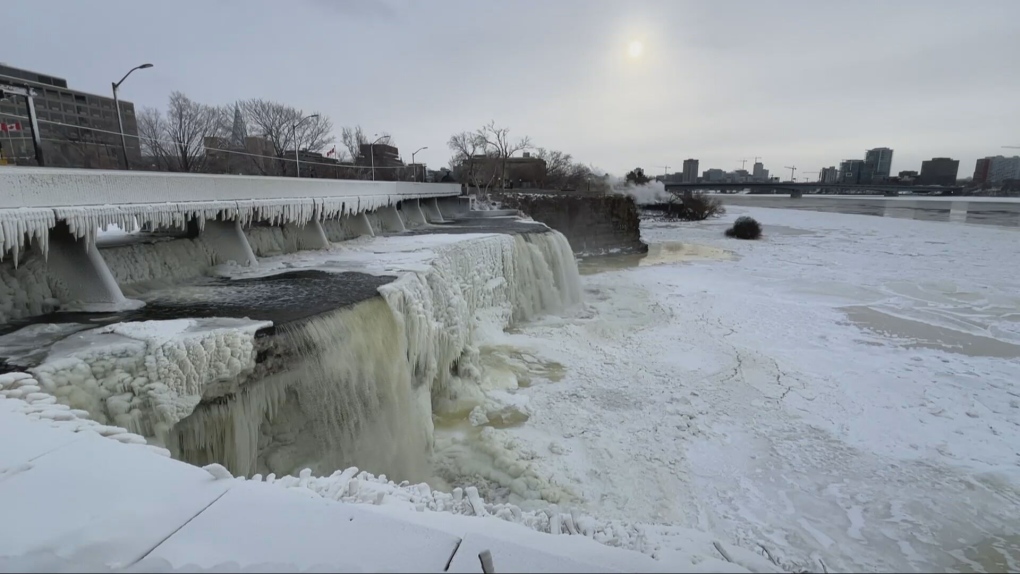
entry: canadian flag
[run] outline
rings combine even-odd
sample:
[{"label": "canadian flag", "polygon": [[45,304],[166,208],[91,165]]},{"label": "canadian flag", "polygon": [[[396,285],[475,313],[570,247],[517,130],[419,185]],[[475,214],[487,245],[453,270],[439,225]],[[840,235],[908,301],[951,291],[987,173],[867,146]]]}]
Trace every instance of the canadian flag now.
[{"label": "canadian flag", "polygon": [[336,147],[334,146],[333,148],[326,153],[326,157],[331,157],[329,156],[335,155],[336,151]]},{"label": "canadian flag", "polygon": [[17,131],[21,131],[21,126],[20,122],[16,122],[12,124],[4,123],[0,122],[0,131],[4,132]]}]

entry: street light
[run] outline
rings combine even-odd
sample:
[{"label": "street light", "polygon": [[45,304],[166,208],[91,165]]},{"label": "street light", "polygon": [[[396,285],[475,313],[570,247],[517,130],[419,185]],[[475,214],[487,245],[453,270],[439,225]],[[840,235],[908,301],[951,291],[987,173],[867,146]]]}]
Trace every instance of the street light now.
[{"label": "street light", "polygon": [[118,82],[112,84],[112,88],[114,103],[116,109],[119,128],[122,144],[122,155],[125,169],[130,170],[126,146],[126,139],[118,97],[117,91],[119,87],[134,70],[143,69],[154,67],[152,63],[145,63],[129,70]]},{"label": "street light", "polygon": [[372,176],[372,180],[375,181],[375,176],[374,153],[374,147],[378,142],[379,140],[383,139],[388,136],[382,135],[384,136],[378,136],[378,134],[374,134],[377,138],[370,146],[371,170]]},{"label": "street light", "polygon": [[[415,165],[415,157],[416,153],[420,152],[420,151],[428,149],[428,146],[424,146],[412,153],[412,166],[414,170],[415,168],[415,181],[417,181],[417,173]],[[424,178],[424,169],[423,171],[423,180]]]},{"label": "street light", "polygon": [[296,129],[305,121],[310,119],[319,117],[319,114],[313,114],[298,120],[300,121],[294,123],[292,127],[292,136],[294,140],[295,150],[296,177],[300,178],[299,146],[296,134]]}]

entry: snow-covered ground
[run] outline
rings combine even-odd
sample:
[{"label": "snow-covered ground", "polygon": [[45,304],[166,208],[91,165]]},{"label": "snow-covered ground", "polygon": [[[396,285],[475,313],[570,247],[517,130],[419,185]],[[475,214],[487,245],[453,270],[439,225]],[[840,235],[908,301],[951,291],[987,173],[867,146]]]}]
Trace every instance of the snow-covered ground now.
[{"label": "snow-covered ground", "polygon": [[[529,398],[527,423],[488,431],[534,472],[577,498],[572,502],[601,519],[655,524],[641,528],[645,551],[663,558],[688,543],[677,528],[696,528],[763,554],[788,569],[868,570],[1016,570],[1020,565],[1020,392],[1014,386],[1020,375],[1020,233],[1013,229],[812,212],[731,207],[725,219],[704,223],[645,222],[643,236],[658,247],[656,264],[620,269],[619,260],[607,265],[607,271],[584,276],[587,311],[574,318],[549,318],[503,335],[491,333],[486,345],[509,364],[524,356],[535,365],[556,365],[556,383],[541,375],[514,392]],[[765,224],[765,239],[756,243],[724,238],[722,231],[737,215],[753,215]],[[678,248],[677,241],[730,250],[731,257],[704,257],[719,251]],[[459,449],[437,456],[465,456]],[[679,261],[665,262],[671,250]]]},{"label": "snow-covered ground", "polygon": [[[466,487],[444,492],[423,484],[396,483],[351,469],[328,476],[261,477],[245,482],[173,461],[126,429],[80,420],[88,412],[58,405],[43,381],[0,375],[0,425],[19,440],[0,445],[0,498],[26,519],[0,521],[0,554],[40,552],[5,563],[0,569],[132,564],[165,570],[192,562],[199,570],[232,561],[241,569],[275,562],[281,568],[331,567],[440,570],[454,552],[449,571],[478,571],[477,550],[493,548],[497,571],[587,568],[685,571],[802,570],[1015,570],[1020,568],[1020,457],[1020,393],[1013,388],[1020,372],[1020,287],[1015,229],[811,212],[731,207],[725,219],[701,223],[645,222],[643,236],[654,245],[649,257],[626,256],[583,263],[584,309],[521,324],[505,333],[481,312],[474,317],[483,396],[463,390],[436,421],[435,482]],[[302,253],[263,259],[258,274],[301,268],[352,269],[375,273],[423,272],[458,242],[485,236],[352,242],[333,253]],[[725,239],[722,231],[735,217],[748,213],[765,223],[766,237],[757,243]],[[516,489],[522,480],[541,491],[541,500],[521,500]],[[490,291],[500,286],[481,275],[473,280]],[[224,267],[223,273],[241,277],[253,272]],[[42,329],[32,342],[61,334]]]}]

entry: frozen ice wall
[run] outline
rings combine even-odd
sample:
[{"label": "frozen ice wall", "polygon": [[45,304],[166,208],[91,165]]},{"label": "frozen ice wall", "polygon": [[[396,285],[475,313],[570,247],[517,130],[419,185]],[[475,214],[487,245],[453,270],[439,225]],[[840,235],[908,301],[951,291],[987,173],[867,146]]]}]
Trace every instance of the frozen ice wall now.
[{"label": "frozen ice wall", "polygon": [[185,320],[134,322],[120,323],[75,334],[55,344],[44,362],[29,370],[45,391],[67,406],[86,411],[98,423],[116,425],[165,445],[171,427],[192,412],[201,399],[206,387],[214,383],[235,380],[253,369],[255,364],[254,337],[256,331],[269,323],[235,319],[189,319]]},{"label": "frozen ice wall", "polygon": [[161,285],[185,281],[206,273],[209,268],[219,263],[216,254],[208,244],[200,238],[139,243],[102,249],[101,253],[116,281],[128,295],[134,295],[145,288],[157,284]]},{"label": "frozen ice wall", "polygon": [[19,319],[49,312],[70,298],[66,288],[60,281],[47,272],[45,262],[40,254],[33,253],[26,258],[23,253],[19,266],[15,266],[13,260],[0,261],[0,324]]}]

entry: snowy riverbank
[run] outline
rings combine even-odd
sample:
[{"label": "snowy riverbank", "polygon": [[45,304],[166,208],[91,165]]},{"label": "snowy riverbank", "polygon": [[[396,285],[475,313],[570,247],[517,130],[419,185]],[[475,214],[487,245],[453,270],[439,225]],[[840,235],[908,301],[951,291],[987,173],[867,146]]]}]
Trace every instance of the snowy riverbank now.
[{"label": "snowy riverbank", "polygon": [[[531,417],[522,427],[497,430],[520,451],[528,453],[535,472],[576,491],[594,516],[663,525],[645,530],[659,557],[684,544],[669,534],[674,527],[698,528],[769,555],[786,568],[875,569],[1015,569],[1020,552],[1016,508],[1020,475],[1015,447],[1020,441],[1020,398],[1011,385],[1020,375],[1020,294],[1015,230],[859,216],[732,207],[724,220],[698,224],[645,222],[644,239],[652,244],[681,241],[734,251],[734,259],[643,266],[585,276],[589,318],[550,319],[489,341],[564,366],[562,381],[536,384],[517,392],[528,397]],[[740,242],[722,237],[727,222],[742,214],[752,214],[767,225],[763,242]]]}]

